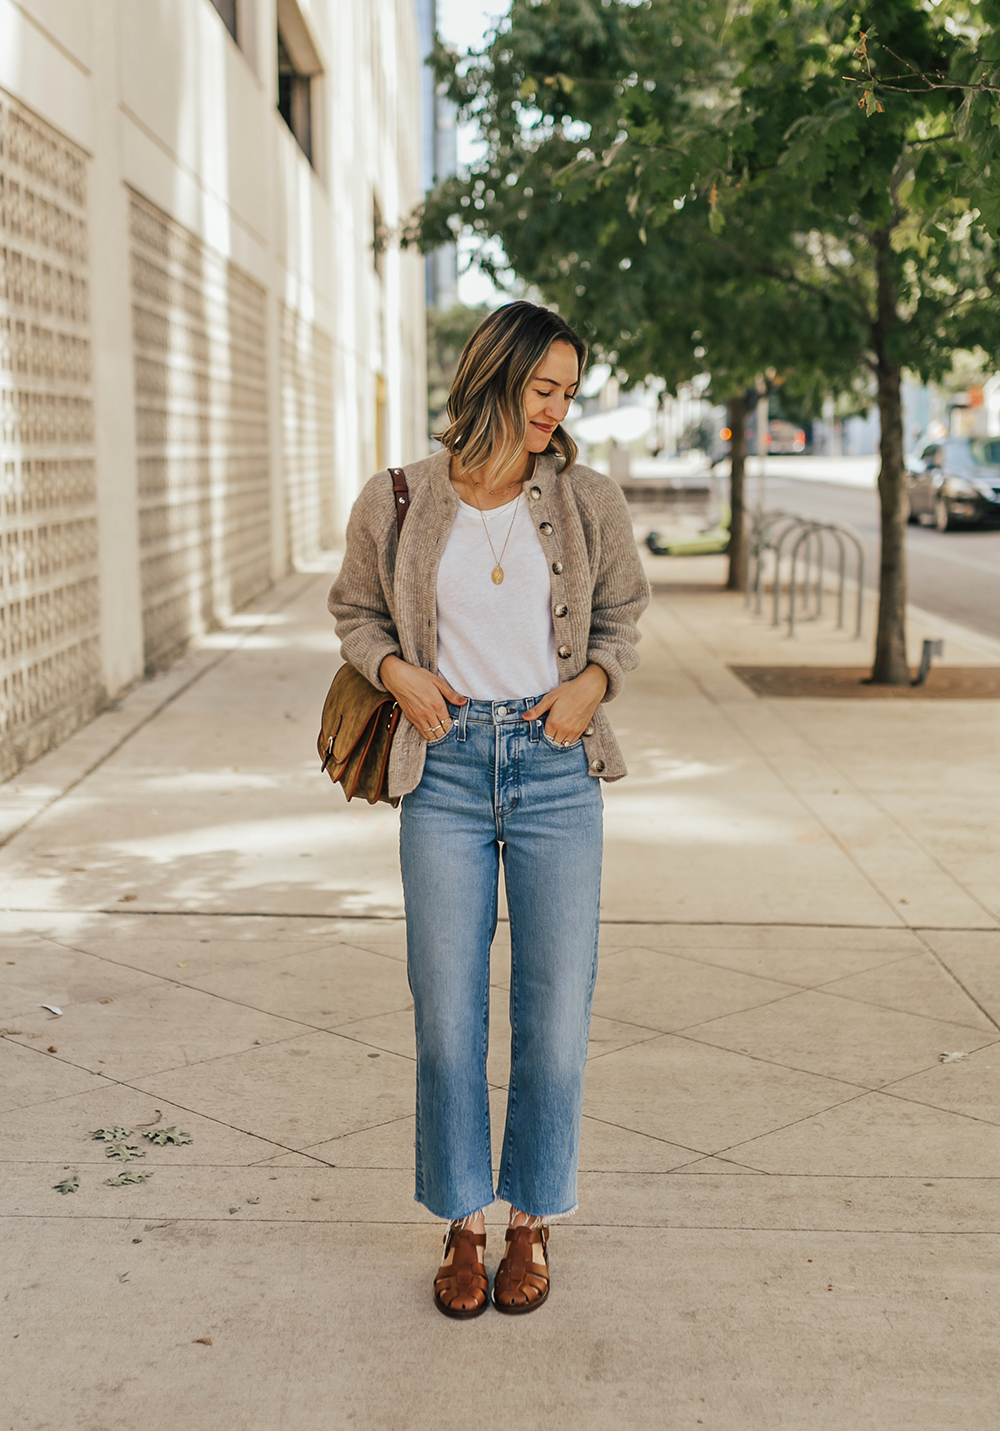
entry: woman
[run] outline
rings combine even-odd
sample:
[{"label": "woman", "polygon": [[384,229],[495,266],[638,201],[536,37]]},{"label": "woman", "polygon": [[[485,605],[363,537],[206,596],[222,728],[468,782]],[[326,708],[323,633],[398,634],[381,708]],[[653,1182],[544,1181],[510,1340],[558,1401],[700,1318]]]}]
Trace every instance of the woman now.
[{"label": "woman", "polygon": [[[574,1211],[584,1069],[597,954],[603,806],[599,779],[616,780],[627,772],[603,707],[635,665],[636,621],[649,598],[623,494],[613,481],[576,463],[577,448],[560,426],[579,387],[587,348],[562,319],[544,308],[519,301],[490,314],[465,346],[451,393],[442,451],[406,468],[411,504],[397,545],[393,490],[386,472],[371,478],[351,512],[344,565],[329,597],[344,657],[395,698],[402,712],[390,763],[390,795],[401,796],[401,862],[406,914],[408,974],[414,1001],[417,1046],[416,1199],[450,1224],[433,1298],[441,1312],[456,1319],[477,1316],[488,1307],[484,1211],[498,1195],[512,1206],[504,1256],[496,1275],[492,1301],[499,1311],[524,1314],[548,1297],[548,1221]],[[511,1070],[498,1186],[493,1186],[487,1078],[489,952],[496,928],[500,860],[505,876],[511,943]]]}]

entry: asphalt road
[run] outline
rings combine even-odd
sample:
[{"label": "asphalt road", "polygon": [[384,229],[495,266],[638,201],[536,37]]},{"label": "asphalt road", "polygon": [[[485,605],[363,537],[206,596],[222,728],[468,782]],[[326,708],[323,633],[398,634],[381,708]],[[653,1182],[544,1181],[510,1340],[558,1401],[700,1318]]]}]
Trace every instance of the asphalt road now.
[{"label": "asphalt road", "polygon": [[[958,530],[942,534],[931,528],[908,528],[909,598],[915,605],[1000,639],[1000,531],[993,529]],[[815,481],[789,479],[768,475],[766,485],[766,508],[778,508],[805,516],[850,523],[862,537],[865,553],[865,586],[877,590],[879,561],[879,519],[877,494],[873,491]],[[748,481],[750,503],[755,501],[755,482]],[[826,560],[833,565],[832,552]]]}]

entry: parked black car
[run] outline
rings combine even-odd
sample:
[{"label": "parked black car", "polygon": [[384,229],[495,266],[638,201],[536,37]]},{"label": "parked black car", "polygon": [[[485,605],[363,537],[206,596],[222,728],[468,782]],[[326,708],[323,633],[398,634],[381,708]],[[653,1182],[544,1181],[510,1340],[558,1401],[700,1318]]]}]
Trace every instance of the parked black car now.
[{"label": "parked black car", "polygon": [[939,531],[986,521],[1000,523],[1000,438],[948,438],[927,446],[910,465],[907,482],[910,522],[936,526]]}]

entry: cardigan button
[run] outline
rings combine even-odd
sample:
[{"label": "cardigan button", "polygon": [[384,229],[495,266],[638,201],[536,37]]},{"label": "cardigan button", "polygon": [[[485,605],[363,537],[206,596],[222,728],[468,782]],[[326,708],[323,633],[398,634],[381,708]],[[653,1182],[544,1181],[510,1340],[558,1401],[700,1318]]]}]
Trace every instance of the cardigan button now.
[{"label": "cardigan button", "polygon": [[601,759],[596,759],[590,762],[590,770],[597,774],[601,773],[605,768],[605,764]]},{"label": "cardigan button", "polygon": [[572,655],[572,650],[568,645],[563,645],[558,648],[557,654],[562,659],[569,659]]},{"label": "cardigan button", "polygon": [[552,567],[551,568],[554,574],[561,575],[564,569],[563,562],[557,561],[552,563]]},{"label": "cardigan button", "polygon": [[540,500],[542,495],[540,487],[534,486],[529,491],[529,498],[534,501]]},{"label": "cardigan button", "polygon": [[594,733],[594,727],[591,725],[586,728],[583,733],[584,736],[592,736]]},{"label": "cardigan button", "polygon": [[561,618],[567,616],[569,610],[568,605],[561,603],[554,608],[554,615]]},{"label": "cardigan button", "polygon": [[539,527],[540,533],[547,536],[552,534],[553,528],[551,524],[547,522],[542,522]]}]

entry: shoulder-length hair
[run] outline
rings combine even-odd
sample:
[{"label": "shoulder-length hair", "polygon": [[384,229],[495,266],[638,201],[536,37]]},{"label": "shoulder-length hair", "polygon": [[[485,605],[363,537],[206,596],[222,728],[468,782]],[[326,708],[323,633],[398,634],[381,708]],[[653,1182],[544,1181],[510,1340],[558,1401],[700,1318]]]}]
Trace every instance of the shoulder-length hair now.
[{"label": "shoulder-length hair", "polygon": [[[580,379],[587,359],[587,345],[559,315],[541,306],[522,301],[507,305],[491,313],[471,336],[463,349],[447,404],[448,426],[437,437],[444,447],[459,457],[464,470],[476,471],[493,461],[493,485],[499,485],[514,468],[526,442],[525,392],[532,375],[554,342],[566,342],[578,353]],[[546,451],[562,456],[565,471],[575,463],[579,449],[560,424],[554,429]]]}]

